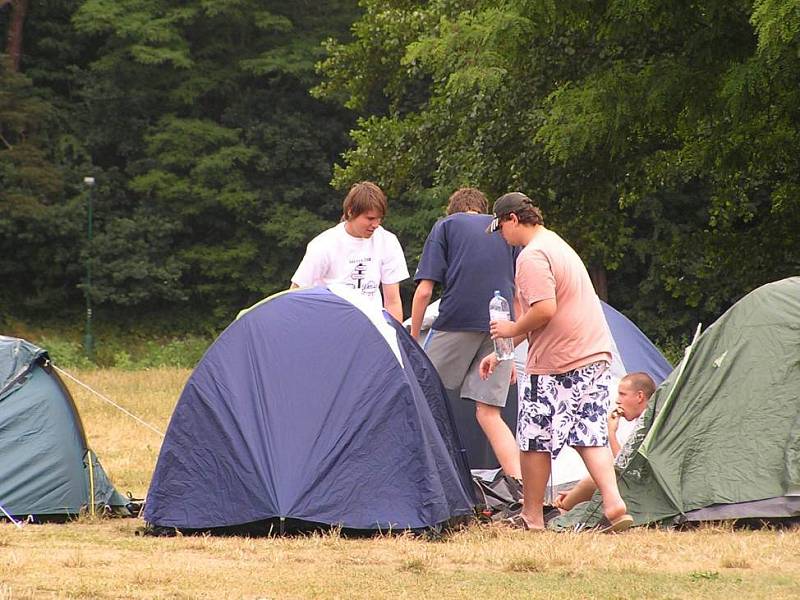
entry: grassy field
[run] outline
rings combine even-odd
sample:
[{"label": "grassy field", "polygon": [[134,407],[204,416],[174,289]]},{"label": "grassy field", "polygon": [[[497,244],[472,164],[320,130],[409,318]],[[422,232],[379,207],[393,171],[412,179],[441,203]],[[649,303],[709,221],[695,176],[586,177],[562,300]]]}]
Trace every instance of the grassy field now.
[{"label": "grassy field", "polygon": [[[354,540],[333,533],[299,538],[254,539],[197,537],[152,538],[136,535],[143,524],[135,519],[105,520],[86,518],[64,525],[27,526],[20,531],[10,524],[0,524],[0,600],[23,598],[437,598],[721,598],[800,598],[800,531],[735,531],[726,527],[708,527],[692,532],[636,530],[620,535],[526,533],[495,526],[474,526],[434,543],[404,535]],[[67,379],[79,407],[90,442],[119,491],[144,495],[157,457],[161,438]],[[175,368],[134,372],[113,370],[80,371],[74,375],[156,427],[164,431],[175,402],[189,372]]]}]

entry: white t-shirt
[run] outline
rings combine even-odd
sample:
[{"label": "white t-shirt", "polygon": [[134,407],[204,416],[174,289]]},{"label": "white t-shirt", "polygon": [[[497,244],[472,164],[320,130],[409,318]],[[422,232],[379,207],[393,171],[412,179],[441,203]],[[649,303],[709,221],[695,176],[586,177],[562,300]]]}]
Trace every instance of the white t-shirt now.
[{"label": "white t-shirt", "polygon": [[343,285],[358,291],[381,307],[383,306],[379,285],[399,283],[410,276],[401,246],[396,236],[382,227],[378,227],[370,238],[360,238],[350,235],[345,229],[345,222],[339,224],[321,233],[309,242],[305,255],[291,280],[295,284],[301,287],[335,284]]}]

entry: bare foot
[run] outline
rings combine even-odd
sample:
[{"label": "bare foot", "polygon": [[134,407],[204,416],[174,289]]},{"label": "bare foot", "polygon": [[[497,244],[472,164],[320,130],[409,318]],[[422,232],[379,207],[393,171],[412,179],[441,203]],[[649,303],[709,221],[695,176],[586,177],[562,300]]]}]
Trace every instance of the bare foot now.
[{"label": "bare foot", "polygon": [[544,523],[543,514],[533,515],[529,515],[525,513],[524,508],[523,511],[518,514],[524,521],[528,529],[533,530],[544,530]]},{"label": "bare foot", "polygon": [[627,508],[625,503],[619,495],[615,500],[607,502],[603,501],[604,515],[612,523],[627,513]]}]

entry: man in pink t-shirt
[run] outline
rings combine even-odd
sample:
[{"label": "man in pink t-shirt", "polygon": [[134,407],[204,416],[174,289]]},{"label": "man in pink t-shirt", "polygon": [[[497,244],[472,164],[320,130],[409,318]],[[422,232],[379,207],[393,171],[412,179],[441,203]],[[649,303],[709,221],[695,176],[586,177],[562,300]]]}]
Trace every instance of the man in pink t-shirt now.
[{"label": "man in pink t-shirt", "polygon": [[[498,231],[510,246],[524,246],[517,260],[515,284],[518,321],[494,321],[489,325],[492,337],[514,338],[515,345],[527,337],[529,344],[525,375],[531,377],[530,395],[523,398],[519,407],[517,439],[521,452],[524,506],[512,524],[528,529],[544,529],[543,503],[551,462],[566,444],[579,453],[602,495],[606,523],[600,527],[604,531],[621,531],[631,526],[633,522],[619,493],[608,441],[607,421],[612,343],[599,301],[582,260],[562,238],[545,227],[541,211],[527,196],[518,191],[502,195],[494,204],[494,218],[486,233]],[[481,375],[488,377],[498,364],[493,352],[481,362]]]}]

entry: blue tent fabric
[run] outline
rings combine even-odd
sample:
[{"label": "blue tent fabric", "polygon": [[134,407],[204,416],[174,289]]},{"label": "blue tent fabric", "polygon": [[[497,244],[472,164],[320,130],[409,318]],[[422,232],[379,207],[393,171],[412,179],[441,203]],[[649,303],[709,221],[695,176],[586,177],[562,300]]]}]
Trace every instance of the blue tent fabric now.
[{"label": "blue tent fabric", "polygon": [[[61,392],[54,380],[40,368],[33,368],[25,383],[25,402],[16,401],[16,396],[9,396],[2,402],[0,434],[0,447],[8,449],[13,455],[4,454],[4,466],[0,468],[3,492],[2,503],[11,514],[50,514],[60,512],[63,507],[72,507],[75,514],[87,501],[88,486],[82,484],[85,478],[83,461],[84,447],[81,430],[68,403],[51,401]],[[47,435],[36,435],[45,431]]]},{"label": "blue tent fabric", "polygon": [[387,317],[388,322],[394,327],[399,340],[404,364],[408,366],[416,378],[410,378],[411,385],[419,385],[423,397],[427,400],[430,410],[451,458],[458,469],[464,487],[469,490],[473,500],[474,489],[471,482],[470,471],[466,450],[459,436],[451,406],[447,399],[447,393],[435,368],[425,352],[420,352],[420,347],[407,331],[402,324],[395,320]]},{"label": "blue tent fabric", "polygon": [[[46,518],[76,516],[91,503],[103,507],[108,506],[123,511],[129,501],[120,495],[111,484],[96,457],[91,455],[93,467],[91,483],[88,466],[89,454],[83,427],[71,396],[50,366],[46,351],[24,340],[0,336],[0,458],[0,503],[9,514],[21,517],[29,515]],[[94,497],[90,498],[90,490],[94,490]]]},{"label": "blue tent fabric", "polygon": [[31,369],[39,357],[47,354],[44,350],[22,339],[0,336],[0,398],[4,397],[23,384]]},{"label": "blue tent fabric", "polygon": [[357,529],[411,529],[431,527],[474,510],[469,473],[460,457],[444,398],[425,375],[425,357],[409,338],[398,339],[405,369],[370,319],[354,305],[323,287],[282,294],[258,305],[231,324],[210,347],[186,384],[170,422],[147,497],[144,518],[151,526],[198,529],[234,526],[278,517]]},{"label": "blue tent fabric", "polygon": [[644,335],[632,321],[605,302],[601,302],[604,314],[618,350],[626,372],[644,372],[649,374],[658,386],[671,372],[672,367],[650,340]]}]

